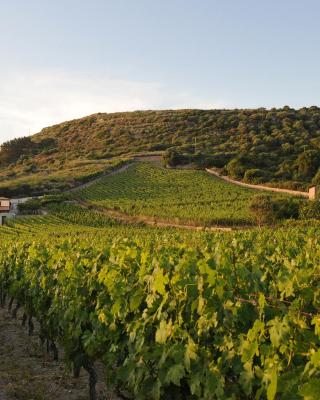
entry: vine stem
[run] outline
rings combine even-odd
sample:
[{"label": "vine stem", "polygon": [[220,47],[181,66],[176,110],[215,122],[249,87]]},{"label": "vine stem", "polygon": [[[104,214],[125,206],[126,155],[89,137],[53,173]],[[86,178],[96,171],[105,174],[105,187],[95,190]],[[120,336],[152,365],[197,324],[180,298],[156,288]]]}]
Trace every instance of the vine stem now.
[{"label": "vine stem", "polygon": [[[243,303],[247,303],[251,304],[255,306],[257,306],[257,301],[255,300],[249,299],[245,299],[237,296],[236,298],[235,296],[235,300],[239,301]],[[309,318],[312,318],[316,315],[314,314],[301,311],[299,311],[300,314]],[[272,308],[277,309],[279,310],[280,308],[279,306],[273,305],[269,303],[267,303],[268,307]],[[288,303],[291,304],[290,302],[286,302],[288,305]]]}]

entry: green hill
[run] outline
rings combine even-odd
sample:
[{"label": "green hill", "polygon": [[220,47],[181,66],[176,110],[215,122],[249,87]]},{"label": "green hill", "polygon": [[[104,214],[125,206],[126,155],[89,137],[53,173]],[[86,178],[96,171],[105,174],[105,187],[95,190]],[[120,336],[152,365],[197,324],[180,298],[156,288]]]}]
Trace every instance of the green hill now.
[{"label": "green hill", "polygon": [[197,167],[210,166],[222,168],[230,175],[236,178],[255,183],[263,182],[278,186],[304,189],[312,182],[320,182],[318,170],[320,163],[320,108],[313,107],[296,110],[285,107],[281,109],[229,110],[187,110],[165,111],[143,111],[107,114],[102,113],[52,126],[29,138],[17,139],[2,145],[0,153],[0,190],[9,192],[14,190],[14,186],[29,185],[25,190],[36,190],[43,192],[73,186],[76,180],[85,180],[94,174],[103,172],[110,164],[115,165],[120,156],[125,157],[131,153],[164,151],[167,162],[173,165],[193,162]]}]

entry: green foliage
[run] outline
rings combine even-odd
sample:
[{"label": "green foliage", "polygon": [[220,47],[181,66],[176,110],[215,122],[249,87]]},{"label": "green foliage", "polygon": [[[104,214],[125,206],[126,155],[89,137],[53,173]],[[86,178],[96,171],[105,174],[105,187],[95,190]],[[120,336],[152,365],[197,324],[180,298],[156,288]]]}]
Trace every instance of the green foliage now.
[{"label": "green foliage", "polygon": [[30,137],[23,137],[21,138],[13,139],[13,140],[3,143],[0,148],[0,165],[2,166],[8,164],[14,163],[22,156],[29,156],[32,150],[32,145],[33,143]]},{"label": "green foliage", "polygon": [[96,228],[70,237],[70,229],[61,236],[47,236],[48,227],[45,223],[36,240],[29,238],[30,233],[0,242],[0,291],[18,299],[28,315],[38,320],[43,333],[52,340],[58,341],[68,362],[81,367],[85,360],[102,362],[106,366],[108,384],[125,389],[135,399],[200,399],[204,400],[249,399],[317,399],[319,394],[320,369],[319,264],[319,226],[311,227],[212,235],[192,233],[189,239],[183,238],[183,234],[164,232],[143,236],[141,231],[127,239],[121,234],[115,234],[117,227],[102,231]]},{"label": "green foliage", "polygon": [[314,176],[312,182],[313,185],[320,185],[320,168]]},{"label": "green foliage", "polygon": [[36,198],[32,198],[23,203],[19,203],[18,206],[19,213],[24,214],[36,214],[40,212],[41,208],[41,200]]},{"label": "green foliage", "polygon": [[76,204],[63,202],[59,204],[51,203],[47,208],[51,214],[69,223],[88,226],[95,227],[108,227],[119,224],[113,220],[109,217],[103,214],[93,210],[89,210]]},{"label": "green foliage", "polygon": [[[110,172],[129,161],[125,158],[114,159],[99,161],[92,161],[85,159],[73,160],[67,161],[61,164],[59,159],[55,160],[54,164],[46,158],[41,158],[42,161],[46,160],[46,164],[40,168],[36,167],[36,172],[26,172],[25,165],[30,167],[29,161],[24,161],[21,165],[18,164],[14,167],[10,168],[9,175],[6,175],[6,170],[0,170],[0,190],[1,194],[7,197],[16,197],[37,196],[45,194],[50,195],[56,195],[66,190],[74,187]],[[13,172],[12,168],[15,168]]]},{"label": "green foliage", "polygon": [[[14,145],[0,151],[0,159],[13,164],[0,172],[0,181],[2,176],[10,182],[14,179],[10,174],[14,173],[29,184],[27,172],[23,173],[24,169],[34,165],[35,175],[39,176],[43,173],[59,176],[67,185],[69,179],[87,175],[85,165],[81,165],[82,174],[74,170],[72,163],[82,160],[91,160],[102,166],[100,161],[139,152],[164,151],[168,149],[178,155],[178,161],[173,157],[174,162],[190,159],[200,165],[213,166],[224,168],[232,160],[237,160],[233,177],[242,178],[247,170],[258,169],[268,172],[267,179],[271,184],[305,189],[315,174],[319,166],[320,120],[320,111],[319,107],[302,108],[297,110],[287,107],[279,109],[233,110],[196,110],[142,111],[128,113],[98,114],[46,128],[31,138],[32,143],[28,142],[28,146]],[[245,153],[250,162],[240,163],[238,157]],[[69,173],[62,177],[63,170]]]},{"label": "green foliage", "polygon": [[319,200],[315,200],[313,201],[306,201],[302,202],[299,211],[299,215],[301,219],[320,219],[320,202]]},{"label": "green foliage", "polygon": [[277,220],[278,219],[297,219],[299,216],[299,211],[301,203],[305,201],[295,198],[291,197],[290,199],[289,197],[287,198],[278,199],[274,200],[274,206]]},{"label": "green foliage", "polygon": [[275,204],[272,200],[270,196],[260,194],[253,197],[250,203],[249,208],[250,212],[252,216],[255,221],[259,226],[267,224],[271,224],[275,222],[277,214],[276,213],[276,209]]},{"label": "green foliage", "polygon": [[[4,166],[8,164],[12,164],[19,160],[22,157],[27,157],[32,156],[44,150],[47,150],[56,146],[56,141],[52,138],[46,138],[38,142],[33,141],[31,137],[24,137],[11,140],[2,144],[0,148],[0,165]],[[37,167],[34,165],[33,169]],[[31,167],[30,171],[33,172]]]},{"label": "green foliage", "polygon": [[268,175],[264,170],[258,169],[247,169],[244,175],[244,181],[247,182],[255,184],[259,184],[267,181],[268,179]]},{"label": "green foliage", "polygon": [[244,160],[239,157],[238,157],[231,160],[226,167],[226,169],[228,173],[232,178],[240,180],[243,178],[246,170],[246,168],[243,162],[243,161]]},{"label": "green foliage", "polygon": [[260,194],[252,198],[249,208],[251,214],[254,220],[259,226],[267,224],[272,224],[279,220],[290,219],[297,219],[299,216],[299,209],[301,200],[294,198],[276,198],[268,195]]},{"label": "green foliage", "polygon": [[41,204],[41,206],[45,206],[44,207],[50,204],[59,204],[70,199],[73,196],[69,193],[62,193],[64,194],[46,195],[45,195],[40,198]]},{"label": "green foliage", "polygon": [[311,178],[315,175],[317,171],[320,166],[320,154],[318,150],[311,150],[301,153],[297,160],[297,166],[299,175],[303,177],[304,178]]},{"label": "green foliage", "polygon": [[190,162],[189,158],[184,155],[173,148],[166,150],[163,156],[163,159],[164,165],[174,167],[180,165],[188,164]]},{"label": "green foliage", "polygon": [[141,215],[165,221],[187,223],[193,225],[208,225],[222,224],[226,225],[239,224],[248,224],[252,222],[248,208],[250,200],[256,191],[228,183],[202,171],[166,169],[155,166],[149,163],[138,163],[131,166],[124,171],[113,176],[107,176],[95,184],[75,192],[76,196],[95,205],[104,207],[108,209],[117,210],[130,215]]}]

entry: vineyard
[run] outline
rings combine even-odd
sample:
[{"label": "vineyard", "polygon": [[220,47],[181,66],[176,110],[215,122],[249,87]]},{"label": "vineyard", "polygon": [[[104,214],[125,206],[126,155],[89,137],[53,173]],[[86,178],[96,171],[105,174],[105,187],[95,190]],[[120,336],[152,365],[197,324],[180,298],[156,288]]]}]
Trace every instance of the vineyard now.
[{"label": "vineyard", "polygon": [[102,206],[108,209],[114,209],[130,215],[143,215],[165,221],[172,221],[192,224],[211,225],[233,225],[250,224],[251,220],[248,210],[250,200],[256,191],[227,183],[202,171],[188,170],[168,170],[149,163],[136,163],[119,174],[105,177],[94,185],[76,192],[78,197],[95,205]]},{"label": "vineyard", "polygon": [[[318,399],[320,387],[320,305],[319,266],[320,257],[319,226],[288,226],[278,230],[257,230],[239,233],[227,233],[185,232],[172,229],[122,226],[111,221],[102,221],[105,227],[86,226],[86,211],[75,208],[71,210],[54,209],[49,216],[23,218],[11,226],[1,228],[0,259],[1,305],[9,308],[14,316],[19,308],[24,309],[24,320],[31,331],[35,320],[40,323],[42,340],[48,340],[57,358],[61,348],[65,359],[77,375],[81,367],[89,372],[90,398],[95,399],[96,363],[102,363],[105,367],[107,384],[124,397],[138,399]],[[72,212],[78,215],[72,222]]]},{"label": "vineyard", "polygon": [[119,398],[129,399],[180,400],[265,400],[317,400],[320,392],[320,267],[320,225],[316,222],[288,222],[275,229],[268,228],[234,232],[215,232],[153,227],[113,219],[105,210],[118,210],[128,215],[144,215],[163,220],[202,224],[251,224],[248,206],[255,191],[229,184],[200,171],[184,170],[168,170],[155,165],[138,162],[116,175],[108,176],[67,196],[67,202],[47,204],[45,215],[22,216],[0,228],[0,304],[15,319],[19,314],[26,329],[32,336],[37,325],[42,345],[46,344],[54,360],[62,358],[77,378],[83,369],[89,374],[89,400],[99,399],[96,389],[101,366],[106,387]]}]

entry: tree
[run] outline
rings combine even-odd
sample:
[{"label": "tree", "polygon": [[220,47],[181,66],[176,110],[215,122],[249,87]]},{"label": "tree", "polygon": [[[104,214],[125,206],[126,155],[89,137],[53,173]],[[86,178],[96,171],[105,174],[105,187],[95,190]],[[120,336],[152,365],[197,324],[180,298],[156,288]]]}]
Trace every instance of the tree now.
[{"label": "tree", "polygon": [[172,149],[169,149],[165,152],[163,157],[164,163],[165,165],[174,166],[185,164],[187,161],[186,157],[175,149],[174,148],[170,148]]},{"label": "tree", "polygon": [[258,184],[256,183],[261,183],[266,181],[268,177],[268,174],[264,171],[260,169],[249,169],[245,172],[244,177],[244,181]]},{"label": "tree", "polygon": [[257,195],[253,197],[249,206],[249,210],[252,217],[259,227],[261,227],[261,225],[274,223],[276,219],[276,210],[275,205],[272,201],[270,196],[262,195]]},{"label": "tree", "polygon": [[16,161],[23,155],[28,155],[32,154],[32,151],[36,144],[28,137],[21,137],[23,138],[14,139],[10,141],[3,143],[0,148],[0,164],[4,165],[12,163]]},{"label": "tree", "polygon": [[237,179],[242,179],[246,169],[242,161],[239,157],[233,159],[227,164],[226,168],[228,173],[232,178]]},{"label": "tree", "polygon": [[320,153],[314,150],[308,150],[299,155],[297,162],[298,171],[301,176],[305,178],[311,178],[315,175],[317,171],[320,166]]}]

